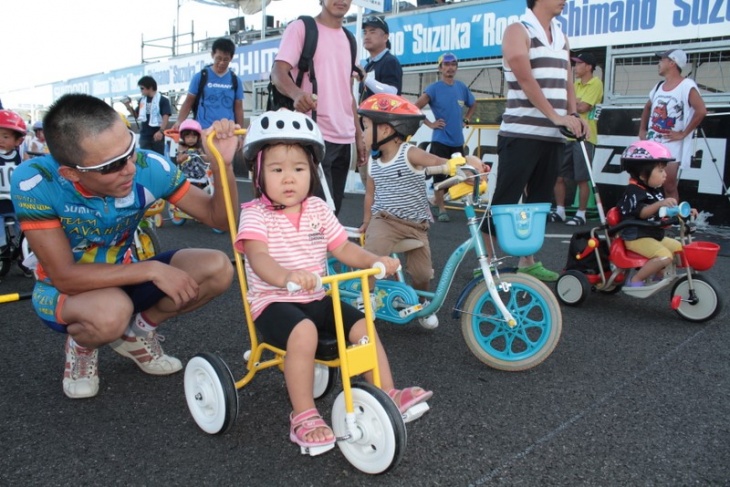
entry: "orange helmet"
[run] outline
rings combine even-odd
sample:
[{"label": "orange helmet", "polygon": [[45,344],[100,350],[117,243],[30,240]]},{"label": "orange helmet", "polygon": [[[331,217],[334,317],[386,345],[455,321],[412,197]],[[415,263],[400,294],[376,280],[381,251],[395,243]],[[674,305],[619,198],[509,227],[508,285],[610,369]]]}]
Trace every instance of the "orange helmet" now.
[{"label": "orange helmet", "polygon": [[395,131],[405,139],[415,134],[425,116],[419,108],[404,98],[396,95],[384,93],[379,93],[371,96],[362,102],[358,110],[358,114],[371,119],[374,123],[378,124],[382,123],[391,125]]}]

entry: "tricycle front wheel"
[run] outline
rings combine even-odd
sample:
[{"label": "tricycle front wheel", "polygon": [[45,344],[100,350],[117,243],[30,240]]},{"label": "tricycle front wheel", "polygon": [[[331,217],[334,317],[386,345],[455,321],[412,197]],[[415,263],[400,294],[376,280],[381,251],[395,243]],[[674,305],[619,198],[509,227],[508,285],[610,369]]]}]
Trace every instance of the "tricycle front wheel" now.
[{"label": "tricycle front wheel", "polygon": [[692,274],[692,282],[694,290],[694,298],[690,294],[690,288],[687,276],[680,278],[674,285],[671,292],[672,300],[676,299],[680,302],[675,310],[683,319],[693,322],[703,322],[715,317],[721,310],[723,305],[722,296],[717,292],[718,287],[714,282],[707,277],[697,274]]},{"label": "tricycle front wheel", "polygon": [[500,274],[500,279],[510,284],[508,292],[498,288],[500,298],[517,322],[514,327],[510,327],[505,321],[487,289],[487,285],[484,280],[474,287],[467,298],[461,314],[463,336],[470,350],[479,360],[496,369],[508,371],[520,371],[532,368],[543,362],[553,351],[557,345],[562,331],[562,315],[556,298],[550,289],[540,281],[530,276],[522,274]]}]

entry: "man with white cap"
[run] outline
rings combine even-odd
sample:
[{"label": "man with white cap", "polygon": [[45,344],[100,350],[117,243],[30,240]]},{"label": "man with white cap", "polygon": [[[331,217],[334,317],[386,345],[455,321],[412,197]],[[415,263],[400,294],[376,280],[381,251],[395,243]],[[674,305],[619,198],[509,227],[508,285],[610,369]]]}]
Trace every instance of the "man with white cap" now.
[{"label": "man with white cap", "polygon": [[650,91],[649,98],[643,110],[640,123],[639,138],[645,140],[652,140],[664,144],[671,152],[677,162],[669,163],[666,168],[667,177],[663,186],[665,197],[679,199],[678,188],[678,179],[679,169],[688,169],[692,156],[692,135],[707,114],[707,110],[696,83],[692,80],[682,76],[682,70],[687,66],[687,55],[682,49],[670,49],[655,55],[660,59],[658,67],[659,75],[665,78]]}]

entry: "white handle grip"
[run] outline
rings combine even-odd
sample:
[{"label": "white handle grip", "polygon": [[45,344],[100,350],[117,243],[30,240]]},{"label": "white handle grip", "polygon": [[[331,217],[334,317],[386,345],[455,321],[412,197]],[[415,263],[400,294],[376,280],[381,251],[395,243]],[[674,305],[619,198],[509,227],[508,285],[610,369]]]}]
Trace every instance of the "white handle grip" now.
[{"label": "white handle grip", "polygon": [[[386,277],[386,269],[385,265],[381,262],[377,262],[372,266],[375,268],[379,269],[380,272],[374,275],[375,279],[382,279]],[[400,271],[402,267],[403,266],[399,265],[397,271]]]},{"label": "white handle grip", "polygon": [[[291,281],[286,283],[286,288],[288,292],[293,293],[301,290],[302,289],[300,285]],[[321,278],[319,275],[315,275],[317,279],[317,282],[313,291],[317,291],[321,290],[323,286]]]}]

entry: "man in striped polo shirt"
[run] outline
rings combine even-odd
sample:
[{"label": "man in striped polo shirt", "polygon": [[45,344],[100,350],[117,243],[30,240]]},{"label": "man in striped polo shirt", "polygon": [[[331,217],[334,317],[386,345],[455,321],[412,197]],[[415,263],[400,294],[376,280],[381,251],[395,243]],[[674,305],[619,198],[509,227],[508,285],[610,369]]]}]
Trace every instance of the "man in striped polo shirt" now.
[{"label": "man in striped polo shirt", "polygon": [[[503,43],[503,66],[508,88],[506,108],[498,136],[498,159],[497,182],[491,204],[517,204],[522,197],[523,203],[551,202],[561,160],[563,156],[565,139],[558,128],[563,125],[579,136],[587,134],[587,124],[576,113],[576,102],[569,57],[570,50],[567,37],[562,31],[556,17],[561,13],[565,0],[527,0],[528,10],[519,22],[511,24],[505,31]],[[519,271],[548,282],[557,280],[558,274],[547,269],[532,256],[520,257]],[[486,219],[481,231],[488,232]]]}]

